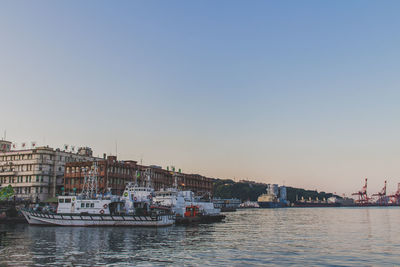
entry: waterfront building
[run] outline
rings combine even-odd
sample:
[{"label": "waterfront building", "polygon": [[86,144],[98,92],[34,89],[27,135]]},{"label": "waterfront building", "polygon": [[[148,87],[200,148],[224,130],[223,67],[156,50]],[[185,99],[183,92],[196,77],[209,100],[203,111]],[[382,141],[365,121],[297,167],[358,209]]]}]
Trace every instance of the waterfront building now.
[{"label": "waterfront building", "polygon": [[65,164],[69,162],[93,160],[92,151],[90,148],[79,148],[77,152],[73,152],[63,151],[59,149],[54,149],[47,146],[27,149],[16,150],[12,150],[11,146],[11,142],[2,140],[0,142],[0,186],[4,187],[9,185],[13,186],[15,198],[23,200],[29,200],[33,202],[40,202],[61,193],[61,189],[63,185],[64,181],[63,182]]},{"label": "waterfront building", "polygon": [[[110,189],[113,194],[120,195],[124,189],[126,183],[136,181],[139,183],[145,182],[145,177],[144,173],[147,169],[151,169],[151,186],[156,190],[169,188],[175,186],[175,179],[174,175],[176,175],[178,188],[192,191],[199,195],[212,195],[213,189],[213,179],[196,174],[174,173],[159,166],[153,165],[148,166],[140,165],[135,161],[129,160],[119,161],[116,156],[105,156],[101,159],[95,160],[98,167],[98,178],[99,176],[98,189],[98,193],[105,193]],[[67,162],[65,170],[64,190],[66,194],[77,194],[81,192],[83,187],[85,175],[93,168],[94,160],[85,162]]]},{"label": "waterfront building", "polygon": [[[116,156],[110,156],[106,157],[105,154],[102,159],[99,159],[80,162],[68,162],[66,165],[64,179],[64,192],[67,194],[77,194],[81,192],[83,188],[85,176],[87,176],[90,171],[94,171],[94,164],[96,161],[97,167],[98,186],[97,184],[98,193],[106,193],[110,189],[113,194],[120,195],[124,190],[126,183],[134,181],[136,170],[138,170],[136,161],[118,161]],[[138,178],[141,179],[140,175]]]},{"label": "waterfront building", "polygon": [[144,170],[145,169],[150,168],[152,172],[152,185],[156,191],[163,189],[170,188],[175,186],[175,177],[177,184],[178,189],[185,190],[189,190],[193,192],[197,195],[202,196],[208,195],[210,198],[213,194],[213,179],[197,174],[188,174],[180,172],[173,172],[167,169],[162,169],[161,167],[152,165],[150,166],[142,166],[138,165],[140,169]]}]

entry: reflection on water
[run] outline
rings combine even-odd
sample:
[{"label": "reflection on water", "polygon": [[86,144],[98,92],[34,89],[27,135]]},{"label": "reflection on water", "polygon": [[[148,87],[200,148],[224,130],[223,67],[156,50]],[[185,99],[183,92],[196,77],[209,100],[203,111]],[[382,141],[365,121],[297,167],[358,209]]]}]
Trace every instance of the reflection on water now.
[{"label": "reflection on water", "polygon": [[223,265],[227,266],[256,265],[283,265],[287,264],[310,265],[393,265],[400,264],[398,255],[400,251],[400,208],[303,208],[244,210],[227,214],[226,222],[213,224],[184,227],[177,226],[155,229],[149,228],[101,227],[86,228],[74,227],[44,227],[24,225],[0,226],[0,265],[18,266],[25,265],[59,265],[82,266],[105,265],[111,266],[154,265]]}]

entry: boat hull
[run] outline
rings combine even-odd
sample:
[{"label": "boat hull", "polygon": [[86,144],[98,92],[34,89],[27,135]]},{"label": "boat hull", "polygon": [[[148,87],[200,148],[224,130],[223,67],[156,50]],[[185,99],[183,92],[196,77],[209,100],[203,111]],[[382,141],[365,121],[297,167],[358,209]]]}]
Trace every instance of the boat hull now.
[{"label": "boat hull", "polygon": [[141,226],[156,227],[169,226],[174,224],[175,220],[173,215],[142,216],[132,215],[106,215],[88,214],[84,215],[74,214],[47,214],[35,211],[23,210],[21,211],[29,224],[36,225],[44,225],[67,226]]},{"label": "boat hull", "polygon": [[261,209],[262,208],[283,208],[287,206],[284,203],[280,202],[261,202],[263,201],[259,202],[258,203]]},{"label": "boat hull", "polygon": [[293,204],[293,207],[339,207],[342,205],[339,203],[311,203],[301,202],[297,202]]},{"label": "boat hull", "polygon": [[196,216],[186,217],[177,216],[176,219],[176,224],[185,225],[189,224],[202,223],[208,223],[221,222],[226,216],[222,214],[216,214],[212,215],[200,215]]}]

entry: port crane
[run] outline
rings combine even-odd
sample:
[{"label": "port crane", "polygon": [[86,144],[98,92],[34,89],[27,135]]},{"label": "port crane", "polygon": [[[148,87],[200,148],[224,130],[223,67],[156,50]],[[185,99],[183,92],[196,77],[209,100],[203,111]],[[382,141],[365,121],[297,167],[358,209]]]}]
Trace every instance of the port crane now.
[{"label": "port crane", "polygon": [[400,183],[398,183],[398,188],[396,192],[392,195],[387,196],[390,198],[391,198],[391,202],[395,204],[400,204]]},{"label": "port crane", "polygon": [[386,194],[386,190],[387,182],[385,179],[384,186],[381,191],[377,193],[372,195],[373,196],[377,196],[378,198],[377,202],[375,202],[379,205],[385,205],[389,202],[388,201]]},{"label": "port crane", "polygon": [[352,194],[353,195],[358,196],[358,200],[355,201],[362,205],[364,204],[368,204],[369,200],[367,193],[367,178],[365,178],[365,185],[361,188],[363,189],[357,192]]}]

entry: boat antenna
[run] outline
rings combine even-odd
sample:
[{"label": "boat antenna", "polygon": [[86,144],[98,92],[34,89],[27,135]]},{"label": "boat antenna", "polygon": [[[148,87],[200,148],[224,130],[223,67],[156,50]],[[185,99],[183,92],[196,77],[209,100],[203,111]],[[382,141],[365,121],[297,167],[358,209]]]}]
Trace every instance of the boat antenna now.
[{"label": "boat antenna", "polygon": [[135,186],[138,186],[137,181],[138,177],[140,177],[140,173],[139,170],[136,170],[135,179]]}]

